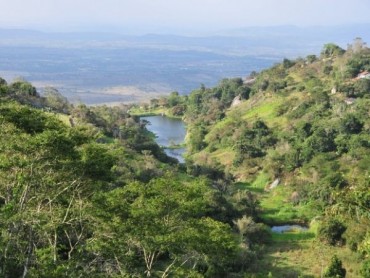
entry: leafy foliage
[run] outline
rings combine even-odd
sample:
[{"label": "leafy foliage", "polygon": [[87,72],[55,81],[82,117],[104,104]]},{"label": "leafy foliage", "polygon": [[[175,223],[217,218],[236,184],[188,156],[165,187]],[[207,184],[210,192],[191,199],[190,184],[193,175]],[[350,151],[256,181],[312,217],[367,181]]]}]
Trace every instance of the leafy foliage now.
[{"label": "leafy foliage", "polygon": [[[119,262],[133,262],[138,260],[135,264],[127,266],[120,265],[121,270],[125,267],[127,271],[140,273],[142,269],[147,276],[157,272],[168,273],[174,273],[182,269],[195,269],[209,276],[217,269],[217,273],[222,273],[233,260],[235,256],[236,244],[229,231],[230,228],[226,225],[206,217],[207,200],[203,197],[208,195],[209,187],[202,181],[184,184],[174,181],[173,177],[167,177],[154,180],[145,185],[137,183],[129,184],[123,188],[117,189],[97,197],[97,213],[104,222],[108,221],[111,214],[116,214],[114,221],[109,225],[105,227],[103,232],[97,231],[97,240],[94,245],[94,251],[109,256],[109,250],[114,250],[118,240],[121,247],[120,253],[116,253]],[[112,239],[105,237],[105,234],[110,234]],[[98,261],[105,260],[109,258],[102,258]],[[218,256],[222,253],[222,259]],[[127,249],[132,251],[127,253]]]},{"label": "leafy foliage", "polygon": [[[369,180],[370,147],[369,80],[357,75],[369,69],[369,50],[359,39],[345,51],[335,44],[325,44],[320,57],[312,55],[294,60],[286,60],[258,73],[254,72],[246,79],[237,78],[221,80],[213,89],[203,86],[186,96],[173,92],[170,96],[152,100],[149,106],[185,119],[188,132],[186,165],[180,165],[165,155],[146,128],[147,123],[129,114],[130,106],[119,107],[71,105],[53,88],[41,97],[32,85],[23,79],[9,84],[0,78],[0,124],[2,131],[0,138],[0,272],[9,277],[29,276],[34,277],[143,277],[223,277],[248,275],[255,268],[266,243],[271,240],[270,230],[261,220],[270,222],[308,223],[315,215],[323,219],[316,236],[334,249],[345,243],[365,261],[361,273],[365,278],[368,273],[370,209]],[[345,271],[340,260],[334,257],[326,272],[327,277],[344,277]]]},{"label": "leafy foliage", "polygon": [[[71,114],[69,122],[63,123],[58,119],[62,114],[55,115],[19,103],[4,96],[0,104],[0,124],[3,132],[0,138],[0,247],[1,273],[8,277],[78,277],[85,274],[91,277],[146,276],[162,276],[191,274],[195,277],[220,277],[232,272],[238,272],[247,268],[248,262],[244,256],[249,250],[240,248],[229,224],[218,220],[215,198],[218,192],[212,188],[209,179],[191,179],[170,163],[165,165],[157,159],[167,162],[172,162],[155,143],[152,136],[145,128],[145,124],[134,117],[129,116],[123,109],[102,107],[91,108],[81,105],[76,108],[68,104]],[[224,200],[225,205],[230,201]]]},{"label": "leafy foliage", "polygon": [[370,277],[370,260],[365,260],[363,263],[361,270],[361,273],[362,277],[366,278]]},{"label": "leafy foliage", "polygon": [[339,245],[343,244],[343,240],[342,236],[346,229],[346,227],[339,221],[335,219],[329,219],[329,220],[323,223],[322,224],[318,232],[318,236],[319,236],[321,240],[331,245]]},{"label": "leafy foliage", "polygon": [[337,256],[334,256],[331,260],[330,264],[325,271],[323,277],[328,278],[338,278],[345,277],[346,275],[346,271],[342,266],[342,261],[337,258]]}]

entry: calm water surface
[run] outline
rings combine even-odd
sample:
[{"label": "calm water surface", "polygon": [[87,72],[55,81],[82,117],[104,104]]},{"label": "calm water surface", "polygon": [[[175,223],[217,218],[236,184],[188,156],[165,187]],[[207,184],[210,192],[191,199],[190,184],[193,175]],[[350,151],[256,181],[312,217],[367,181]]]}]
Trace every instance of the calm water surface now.
[{"label": "calm water surface", "polygon": [[302,232],[308,230],[308,228],[300,225],[283,225],[279,226],[274,226],[271,228],[272,232],[277,233],[281,233],[288,232],[294,230]]},{"label": "calm water surface", "polygon": [[[160,146],[167,147],[184,143],[185,138],[186,134],[186,127],[183,121],[179,119],[175,119],[164,116],[150,116],[146,117],[141,117],[141,119],[149,122],[147,129],[152,132],[156,135],[156,141]],[[185,148],[181,148],[179,149],[165,149],[166,154],[179,160],[180,164],[184,162],[183,154],[185,153]]]}]

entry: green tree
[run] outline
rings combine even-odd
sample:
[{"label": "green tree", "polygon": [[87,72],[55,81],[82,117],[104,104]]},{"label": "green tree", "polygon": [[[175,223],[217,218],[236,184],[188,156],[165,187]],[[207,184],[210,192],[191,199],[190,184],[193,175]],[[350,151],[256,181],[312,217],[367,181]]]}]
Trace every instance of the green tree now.
[{"label": "green tree", "polygon": [[190,151],[194,152],[199,151],[206,146],[204,139],[206,132],[204,126],[200,125],[199,126],[193,127],[193,128],[188,140],[190,147]]},{"label": "green tree", "polygon": [[306,59],[308,63],[312,63],[316,61],[317,60],[317,56],[315,55],[308,55],[306,58]]},{"label": "green tree", "polygon": [[350,113],[352,114],[346,114],[344,118],[340,120],[340,126],[342,133],[347,134],[356,134],[361,132],[364,125],[364,124],[359,118],[357,115]]},{"label": "green tree", "polygon": [[7,85],[7,84],[6,80],[0,77],[0,84],[1,86],[6,85]]},{"label": "green tree", "polygon": [[14,82],[9,85],[10,91],[14,94],[27,97],[28,96],[38,96],[38,94],[35,87],[32,86],[32,84],[24,80],[20,80]]},{"label": "green tree", "polygon": [[65,97],[56,89],[51,87],[47,87],[45,90],[44,94],[45,100],[45,104],[56,111],[66,113],[70,110],[70,105],[66,97]]},{"label": "green tree", "polygon": [[342,236],[346,229],[346,228],[341,222],[336,219],[330,219],[327,221],[322,223],[319,229],[318,234],[319,238],[323,241],[331,245],[334,245],[339,244],[339,245],[343,244],[343,240]]},{"label": "green tree", "polygon": [[342,262],[337,256],[333,256],[331,260],[330,264],[325,271],[323,275],[323,277],[328,278],[344,278],[346,275],[346,271],[344,267],[343,269]]},{"label": "green tree", "polygon": [[116,157],[104,146],[100,144],[96,143],[91,143],[82,146],[80,151],[81,155],[81,160],[83,164],[83,172],[87,177],[91,177],[97,180],[107,180],[111,179],[112,175],[111,169],[115,163]]},{"label": "green tree", "polygon": [[[227,225],[204,216],[207,210],[207,196],[209,192],[208,185],[202,180],[191,183],[181,184],[172,177],[165,178],[153,180],[146,184],[132,183],[103,195],[98,196],[96,203],[98,207],[97,213],[106,225],[103,230],[95,232],[96,241],[91,248],[103,257],[98,260],[107,260],[111,255],[109,250],[113,250],[117,257],[116,263],[123,272],[149,276],[161,274],[165,277],[171,273],[173,274],[182,269],[195,270],[211,277],[215,273],[226,273],[228,264],[233,260],[236,250],[236,243]],[[115,249],[116,245],[120,245],[120,250]],[[112,235],[106,238],[107,234]]]},{"label": "green tree", "polygon": [[330,44],[325,44],[321,52],[321,56],[325,58],[329,58],[337,56],[340,56],[344,54],[345,52],[346,51],[337,45],[332,43],[328,43]]},{"label": "green tree", "polygon": [[283,61],[283,66],[286,70],[287,69],[295,65],[295,62],[286,58],[284,58]]},{"label": "green tree", "polygon": [[365,78],[358,80],[354,85],[354,89],[356,92],[356,96],[361,97],[365,96],[366,95],[370,95],[370,79],[366,79]]},{"label": "green tree", "polygon": [[313,133],[306,141],[305,143],[308,147],[313,149],[316,152],[328,152],[336,150],[336,147],[334,139],[335,139],[336,131],[332,129],[329,128],[325,129],[326,128],[319,126]]},{"label": "green tree", "polygon": [[169,107],[173,107],[177,105],[181,102],[181,99],[178,92],[176,91],[174,92],[172,92],[168,98],[168,103]]},{"label": "green tree", "polygon": [[[24,277],[33,276],[60,277],[59,272],[67,276],[72,273],[67,271],[69,267],[74,269],[79,248],[85,241],[89,232],[88,222],[85,209],[89,202],[86,196],[90,196],[92,187],[80,175],[81,164],[78,155],[74,150],[76,141],[71,137],[61,123],[56,122],[55,118],[29,108],[12,103],[11,107],[20,113],[19,118],[25,118],[29,115],[26,127],[24,121],[16,121],[7,113],[0,113],[2,131],[5,133],[0,138],[0,194],[1,198],[0,215],[0,224],[3,230],[0,236],[0,248],[1,274],[7,277]],[[33,122],[38,122],[38,129],[33,129]],[[5,104],[1,104],[2,108],[10,108]],[[32,115],[40,115],[34,119]]]}]

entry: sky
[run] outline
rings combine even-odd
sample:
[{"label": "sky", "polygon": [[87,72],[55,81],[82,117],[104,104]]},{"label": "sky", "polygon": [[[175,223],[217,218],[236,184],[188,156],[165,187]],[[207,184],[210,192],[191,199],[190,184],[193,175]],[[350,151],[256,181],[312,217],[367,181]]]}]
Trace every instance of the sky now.
[{"label": "sky", "polygon": [[89,31],[96,30],[100,31],[119,30],[124,33],[142,33],[159,32],[163,33],[202,32],[232,29],[254,26],[269,26],[292,25],[300,26],[335,25],[366,23],[370,23],[370,0],[0,0],[0,28],[20,28],[35,29],[47,31]]}]

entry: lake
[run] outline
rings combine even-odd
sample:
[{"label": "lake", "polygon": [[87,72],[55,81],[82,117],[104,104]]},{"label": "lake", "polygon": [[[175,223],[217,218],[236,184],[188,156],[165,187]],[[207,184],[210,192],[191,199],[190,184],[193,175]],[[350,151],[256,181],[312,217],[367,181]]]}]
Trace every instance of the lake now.
[{"label": "lake", "polygon": [[165,148],[165,151],[168,156],[178,159],[180,163],[184,163],[183,155],[187,149],[183,148],[167,149],[172,146],[183,144],[185,139],[186,133],[186,127],[183,121],[179,119],[170,118],[165,116],[148,116],[144,117],[140,117],[141,120],[145,120],[150,123],[146,126],[149,131],[153,132],[156,136],[156,140],[157,144]]},{"label": "lake", "polygon": [[277,233],[281,233],[295,231],[303,232],[308,230],[308,228],[300,225],[282,225],[280,226],[275,226],[271,227],[272,232]]}]

